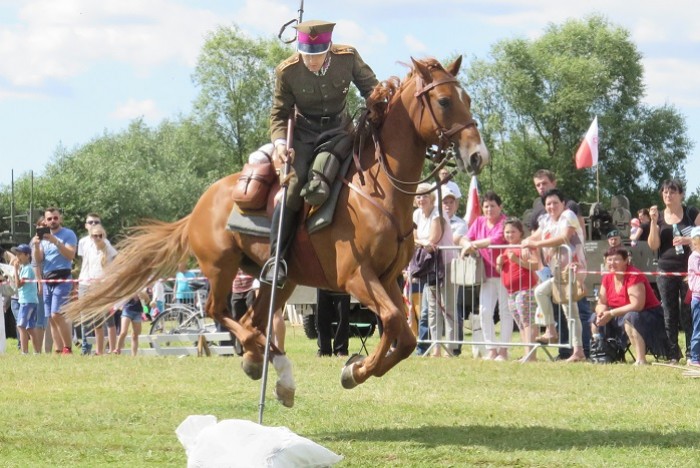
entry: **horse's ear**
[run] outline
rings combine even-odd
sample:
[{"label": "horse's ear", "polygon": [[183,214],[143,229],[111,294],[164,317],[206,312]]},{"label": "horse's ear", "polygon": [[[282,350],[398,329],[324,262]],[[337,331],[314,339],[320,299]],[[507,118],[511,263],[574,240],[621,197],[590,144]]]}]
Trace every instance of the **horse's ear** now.
[{"label": "horse's ear", "polygon": [[429,70],[427,66],[411,57],[412,62],[415,70],[420,74],[424,82],[428,83],[432,82],[432,77]]},{"label": "horse's ear", "polygon": [[445,70],[453,76],[456,76],[458,73],[461,66],[462,60],[462,55],[461,55],[445,69]]}]

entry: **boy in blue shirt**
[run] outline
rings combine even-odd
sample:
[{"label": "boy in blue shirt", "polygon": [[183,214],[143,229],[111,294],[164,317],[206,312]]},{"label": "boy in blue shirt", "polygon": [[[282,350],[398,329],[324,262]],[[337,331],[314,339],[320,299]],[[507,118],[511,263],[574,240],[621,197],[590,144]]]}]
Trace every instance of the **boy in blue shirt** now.
[{"label": "boy in blue shirt", "polygon": [[25,355],[28,354],[28,341],[31,336],[34,353],[38,355],[41,351],[41,340],[36,326],[38,310],[38,290],[34,270],[31,264],[31,247],[26,244],[22,244],[11,249],[12,253],[17,257],[13,260],[14,272],[14,278],[18,293],[19,310],[17,318],[17,325],[19,332],[19,337],[21,353]]}]

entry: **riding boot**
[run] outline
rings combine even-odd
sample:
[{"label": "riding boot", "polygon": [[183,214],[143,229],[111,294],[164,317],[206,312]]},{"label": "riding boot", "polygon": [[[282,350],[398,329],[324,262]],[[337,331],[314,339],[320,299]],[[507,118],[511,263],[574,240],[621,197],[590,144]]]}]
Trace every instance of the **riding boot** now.
[{"label": "riding boot", "polygon": [[270,258],[263,266],[260,280],[268,284],[272,284],[273,278],[275,258],[275,254],[278,243],[280,244],[280,263],[278,268],[277,283],[277,287],[283,287],[287,277],[287,265],[284,258],[293,238],[296,222],[297,212],[291,210],[287,207],[284,218],[281,221],[281,237],[279,240],[277,228],[280,222],[282,206],[280,202],[275,208],[271,221],[270,242]]}]

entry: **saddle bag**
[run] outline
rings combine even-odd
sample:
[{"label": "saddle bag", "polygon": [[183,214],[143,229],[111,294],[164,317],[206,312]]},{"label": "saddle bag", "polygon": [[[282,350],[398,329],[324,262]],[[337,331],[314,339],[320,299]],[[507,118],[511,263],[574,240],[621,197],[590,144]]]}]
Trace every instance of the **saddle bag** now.
[{"label": "saddle bag", "polygon": [[262,163],[247,163],[245,164],[233,189],[233,198],[236,204],[243,210],[257,210],[264,209],[266,204],[269,191],[276,177],[275,166],[270,162]]}]

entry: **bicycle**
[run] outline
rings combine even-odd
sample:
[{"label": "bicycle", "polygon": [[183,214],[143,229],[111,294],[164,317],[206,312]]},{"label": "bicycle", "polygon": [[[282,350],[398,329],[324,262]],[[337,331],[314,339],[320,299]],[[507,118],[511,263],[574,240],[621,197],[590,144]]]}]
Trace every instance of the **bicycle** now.
[{"label": "bicycle", "polygon": [[[190,340],[178,340],[176,335],[187,334],[201,334],[218,332],[216,323],[208,317],[204,309],[208,293],[208,283],[201,281],[191,281],[190,286],[194,291],[194,299],[193,304],[183,303],[171,303],[152,322],[149,334],[154,335],[167,335],[172,336],[172,340],[165,341],[159,340],[158,347],[189,347],[194,345]],[[232,343],[235,353],[242,355],[242,348],[237,339],[233,338]],[[212,346],[220,345],[220,343],[207,341],[207,345]],[[155,347],[155,343],[151,343],[151,347]],[[194,346],[198,345],[195,341]]]}]

